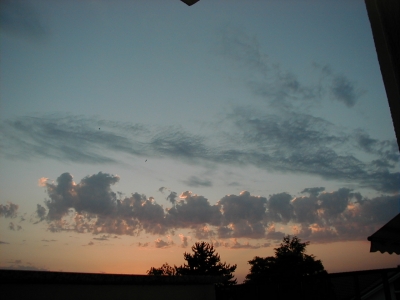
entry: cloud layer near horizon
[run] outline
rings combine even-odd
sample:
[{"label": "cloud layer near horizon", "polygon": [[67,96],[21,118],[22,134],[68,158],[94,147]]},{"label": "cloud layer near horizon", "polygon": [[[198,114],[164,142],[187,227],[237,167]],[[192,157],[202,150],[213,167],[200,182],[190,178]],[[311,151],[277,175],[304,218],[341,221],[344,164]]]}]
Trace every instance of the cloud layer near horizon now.
[{"label": "cloud layer near horizon", "polygon": [[[144,194],[134,193],[129,197],[118,198],[116,193],[110,188],[119,181],[119,177],[101,172],[82,179],[80,183],[75,183],[71,174],[63,172],[54,183],[47,181],[45,185],[49,197],[43,205],[37,204],[37,218],[47,222],[49,230],[53,232],[68,231],[84,233],[139,236],[142,232],[155,235],[173,234],[176,229],[188,229],[197,239],[218,240],[246,238],[256,240],[280,240],[284,234],[294,234],[314,242],[326,242],[356,240],[364,240],[378,228],[392,218],[397,210],[399,196],[382,196],[371,199],[365,198],[359,193],[346,188],[342,188],[328,193],[323,187],[307,188],[301,191],[302,196],[295,197],[286,193],[280,193],[265,197],[252,195],[246,190],[237,195],[226,195],[213,204],[205,197],[188,192],[184,192],[171,203],[171,207],[164,209],[153,197],[147,198]],[[174,242],[157,239],[157,247],[166,247]],[[292,232],[280,232],[275,229],[284,225]],[[238,243],[236,239],[236,248],[253,246]],[[187,237],[181,236],[182,245],[187,245]]]}]

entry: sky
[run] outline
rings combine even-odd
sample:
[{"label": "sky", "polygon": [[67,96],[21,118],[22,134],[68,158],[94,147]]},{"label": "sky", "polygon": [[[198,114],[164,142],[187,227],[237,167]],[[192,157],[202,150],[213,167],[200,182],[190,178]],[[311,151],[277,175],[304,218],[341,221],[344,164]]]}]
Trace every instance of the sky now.
[{"label": "sky", "polygon": [[310,243],[307,253],[321,260],[328,272],[396,267],[400,262],[397,255],[370,253],[367,238],[399,212],[400,169],[398,148],[365,5],[362,0],[304,0],[226,1],[202,0],[190,7],[178,0],[130,1],[85,0],[81,1],[7,0],[1,2],[0,30],[0,268],[78,272],[141,274],[166,262],[176,266],[184,263],[183,256],[197,240],[212,243],[224,262],[238,265],[235,275],[240,284],[249,270],[248,261],[257,256],[271,256],[284,235],[295,235]]}]

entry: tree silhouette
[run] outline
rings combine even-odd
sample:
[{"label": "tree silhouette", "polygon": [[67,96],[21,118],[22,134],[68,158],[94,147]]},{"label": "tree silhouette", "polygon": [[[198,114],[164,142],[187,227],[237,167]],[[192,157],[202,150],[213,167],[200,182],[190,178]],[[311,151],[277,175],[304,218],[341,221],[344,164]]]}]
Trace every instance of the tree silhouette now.
[{"label": "tree silhouette", "polygon": [[250,273],[246,276],[245,283],[256,284],[286,280],[293,281],[301,278],[302,277],[321,274],[327,274],[320,260],[316,260],[314,255],[309,255],[305,254],[309,242],[302,243],[300,239],[295,236],[292,238],[288,235],[284,237],[280,247],[274,249],[275,251],[275,256],[262,258],[257,256],[248,262],[251,266],[250,269]]},{"label": "tree silhouette", "polygon": [[215,253],[215,249],[213,245],[205,242],[197,242],[192,247],[193,254],[184,252],[184,258],[186,263],[178,267],[177,266],[171,267],[167,263],[159,268],[152,268],[146,272],[149,275],[174,275],[178,276],[189,275],[198,275],[219,276],[223,278],[223,281],[219,285],[228,285],[237,284],[232,273],[236,270],[237,265],[231,265],[221,262],[219,253]]},{"label": "tree silhouette", "polygon": [[160,268],[156,268],[152,267],[147,272],[148,275],[163,276],[173,276],[177,275],[176,268],[176,266],[173,267],[168,264],[169,263],[164,263]]}]

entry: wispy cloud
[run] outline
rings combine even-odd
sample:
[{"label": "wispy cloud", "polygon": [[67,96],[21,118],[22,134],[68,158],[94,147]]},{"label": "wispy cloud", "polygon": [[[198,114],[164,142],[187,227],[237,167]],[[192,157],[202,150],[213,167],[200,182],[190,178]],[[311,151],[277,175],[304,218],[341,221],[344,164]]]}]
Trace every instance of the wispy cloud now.
[{"label": "wispy cloud", "polygon": [[201,187],[199,186],[206,187],[212,187],[212,183],[210,180],[206,179],[201,179],[196,176],[192,176],[187,180],[183,181],[184,183],[190,187]]},{"label": "wispy cloud", "polygon": [[[263,168],[292,172],[318,175],[326,179],[349,180],[380,191],[391,192],[398,192],[399,188],[397,183],[400,179],[400,172],[391,172],[392,168],[396,169],[399,161],[399,153],[395,145],[396,141],[379,141],[360,131],[345,132],[339,131],[335,125],[325,120],[307,114],[292,112],[281,115],[270,115],[260,114],[252,110],[236,109],[231,116],[236,125],[237,133],[232,139],[236,138],[235,141],[244,141],[248,151],[243,150],[241,154],[235,153],[234,156],[244,156],[248,162]],[[366,161],[361,159],[357,149],[370,154],[376,155],[376,160]],[[365,142],[361,138],[367,139],[370,145],[366,148]],[[375,168],[378,161],[381,168]],[[354,150],[349,153],[349,148]]]},{"label": "wispy cloud", "polygon": [[[237,195],[227,195],[212,205],[206,197],[188,192],[180,194],[170,208],[164,209],[152,197],[148,198],[144,194],[133,193],[131,197],[117,200],[116,195],[110,187],[118,181],[118,177],[100,172],[100,173],[83,178],[80,183],[75,183],[69,173],[62,174],[55,183],[47,182],[46,186],[49,199],[45,201],[47,212],[45,219],[51,232],[72,231],[83,233],[102,234],[95,240],[107,240],[110,235],[138,235],[143,231],[150,234],[159,235],[171,234],[178,229],[186,229],[192,232],[197,239],[236,239],[235,247],[252,247],[256,245],[242,244],[236,240],[240,238],[269,241],[279,240],[286,232],[275,231],[276,224],[294,228],[292,233],[317,242],[364,239],[392,217],[397,210],[399,195],[384,195],[371,199],[363,197],[361,193],[345,188],[327,193],[324,187],[306,188],[301,191],[302,196],[293,196],[287,193],[274,194],[267,197],[251,195],[247,190]],[[155,246],[161,248],[173,245],[173,240],[156,239]],[[180,234],[181,246],[187,245],[188,237]]]},{"label": "wispy cloud", "polygon": [[[4,125],[3,137],[6,143],[2,144],[5,153],[10,157],[16,157],[20,159],[28,159],[38,157],[48,158],[65,161],[70,161],[86,163],[105,163],[116,162],[116,160],[101,153],[105,150],[128,153],[134,155],[143,155],[145,151],[138,139],[140,135],[145,133],[141,126],[127,125],[119,122],[119,129],[124,134],[118,134],[114,131],[115,125],[113,122],[107,122],[84,118],[77,116],[61,116],[52,115],[45,117],[26,117],[8,121]],[[108,130],[96,130],[99,124],[107,124]]]},{"label": "wispy cloud", "polygon": [[[301,112],[288,111],[277,114],[268,113],[264,114],[254,109],[237,107],[227,114],[224,120],[229,131],[220,132],[216,131],[213,136],[203,137],[186,132],[180,127],[162,127],[104,121],[76,116],[21,117],[3,122],[0,135],[1,153],[8,158],[21,159],[42,158],[93,164],[114,162],[119,163],[116,154],[121,153],[140,156],[177,159],[191,164],[240,165],[252,165],[264,170],[302,173],[320,176],[327,179],[343,180],[385,192],[397,192],[400,175],[398,171],[399,154],[394,140],[379,140],[372,137],[362,130],[346,131],[323,119]],[[201,179],[194,176],[185,182],[191,186],[212,186],[210,179]],[[98,131],[98,123],[102,123],[102,130]],[[39,184],[45,184],[44,179]]]},{"label": "wispy cloud", "polygon": [[44,24],[42,19],[38,12],[30,5],[29,1],[15,0],[4,0],[1,2],[0,19],[0,23],[2,30],[8,33],[15,35],[29,38],[35,40],[41,40],[49,34],[48,30]]},{"label": "wispy cloud", "polygon": [[244,83],[248,88],[252,94],[261,98],[271,104],[276,108],[285,109],[293,109],[303,106],[307,107],[321,101],[323,97],[327,97],[344,104],[348,107],[353,107],[364,93],[362,89],[358,87],[357,83],[348,79],[345,75],[335,72],[331,66],[314,63],[310,62],[310,64],[317,73],[318,77],[315,83],[302,83],[298,76],[291,71],[283,70],[279,63],[272,61],[268,55],[264,53],[257,38],[251,37],[244,32],[233,27],[223,30],[218,52],[223,57],[229,62],[240,67],[245,76]]}]

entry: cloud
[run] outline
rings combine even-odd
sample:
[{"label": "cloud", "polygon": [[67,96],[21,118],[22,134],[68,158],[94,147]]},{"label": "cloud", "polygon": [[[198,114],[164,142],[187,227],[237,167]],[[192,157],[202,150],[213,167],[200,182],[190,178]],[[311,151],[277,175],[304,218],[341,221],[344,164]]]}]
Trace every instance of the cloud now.
[{"label": "cloud", "polygon": [[188,245],[188,237],[183,235],[184,234],[179,234],[179,237],[181,241],[181,247],[186,248]]},{"label": "cloud", "polygon": [[188,180],[184,181],[183,182],[187,185],[191,187],[210,187],[212,186],[212,182],[209,180],[205,179],[201,179],[195,176],[191,176]]},{"label": "cloud", "polygon": [[279,194],[275,194],[270,197],[268,203],[268,218],[272,221],[281,223],[286,224],[293,218],[293,208],[291,205],[292,196],[287,193],[281,193]]},{"label": "cloud", "polygon": [[178,197],[177,193],[172,191],[171,191],[169,195],[167,196],[167,200],[171,202],[173,204],[175,204],[177,200],[176,200]]},{"label": "cloud", "polygon": [[205,240],[210,239],[216,236],[217,235],[216,231],[211,228],[212,227],[205,224],[200,224],[202,225],[192,225],[191,227],[192,231],[197,239],[200,240]]},{"label": "cloud", "polygon": [[267,201],[266,197],[252,196],[248,191],[244,191],[237,195],[228,195],[222,198],[218,203],[218,205],[223,213],[222,220],[222,225],[219,229],[219,235],[224,238],[232,237],[236,238],[241,237],[250,237],[257,238],[262,237],[265,233],[264,221]]},{"label": "cloud", "polygon": [[310,84],[305,84],[293,73],[282,69],[279,63],[272,61],[270,57],[264,53],[257,38],[249,36],[243,31],[231,27],[224,30],[222,33],[221,41],[218,53],[228,61],[233,63],[241,67],[241,72],[245,74],[245,84],[253,95],[260,97],[277,108],[284,109],[292,109],[296,107],[307,106],[320,102],[325,95],[330,95],[331,99],[342,103],[349,107],[353,107],[361,96],[363,92],[354,81],[352,81],[342,74],[335,73],[331,66],[311,63],[314,69],[320,73],[318,81]]},{"label": "cloud", "polygon": [[0,241],[0,244],[10,244],[8,242]]},{"label": "cloud", "polygon": [[109,235],[103,235],[100,237],[93,238],[94,240],[105,241],[109,240]]},{"label": "cloud", "polygon": [[221,213],[217,205],[211,205],[207,198],[192,193],[187,191],[180,195],[180,200],[176,202],[174,207],[167,209],[167,219],[170,223],[177,227],[189,227],[195,225],[209,224],[216,225],[220,223]]},{"label": "cloud", "polygon": [[15,231],[15,230],[19,231],[23,229],[22,228],[20,225],[16,225],[12,222],[10,222],[8,227],[9,229]]},{"label": "cloud", "polygon": [[18,205],[10,202],[7,202],[9,203],[4,205],[0,204],[0,217],[11,218],[15,218],[17,215],[17,211],[19,207]]},{"label": "cloud", "polygon": [[[120,134],[115,133],[116,125],[112,122],[101,121],[92,119],[86,119],[76,116],[49,115],[46,117],[24,117],[5,122],[5,130],[3,135],[7,142],[2,145],[2,150],[6,157],[27,159],[41,157],[64,161],[71,161],[83,163],[105,163],[116,162],[116,160],[103,154],[104,150],[108,150],[136,155],[143,155],[147,154],[140,141],[141,137],[147,131],[139,125],[130,125],[122,123],[118,124],[117,128]],[[100,131],[97,128],[99,124],[103,124],[104,129]],[[126,135],[121,135],[121,131]]]},{"label": "cloud", "polygon": [[49,178],[43,177],[39,179],[38,182],[38,186],[41,187],[45,187],[46,185],[46,183],[48,179]]},{"label": "cloud", "polygon": [[[243,109],[235,109],[231,116],[236,125],[237,131],[233,140],[245,142],[248,150],[233,154],[241,161],[245,160],[264,169],[276,170],[314,175],[318,175],[328,180],[350,180],[364,187],[369,187],[379,191],[394,193],[399,191],[398,183],[400,172],[394,172],[389,169],[396,168],[399,158],[398,151],[390,141],[379,141],[373,140],[375,147],[371,146],[369,152],[376,155],[383,161],[392,162],[386,164],[389,168],[379,169],[375,167],[376,161],[364,161],[355,156],[357,152],[349,153],[348,148],[352,146],[359,136],[359,132],[342,133],[330,122],[310,115],[298,112],[291,112],[275,115],[262,115],[255,111],[241,108]],[[356,142],[354,146],[359,148],[360,143]]]},{"label": "cloud", "polygon": [[[347,188],[341,188],[330,192],[321,187],[311,187],[303,189],[300,196],[295,197],[285,192],[271,195],[267,197],[251,195],[247,190],[237,195],[226,195],[214,204],[210,203],[206,197],[185,191],[165,210],[152,198],[136,192],[127,197],[117,200],[116,195],[110,187],[120,180],[115,176],[100,172],[93,175],[85,177],[77,184],[69,173],[64,173],[54,182],[47,181],[46,188],[49,198],[45,202],[47,214],[40,217],[48,223],[48,230],[52,232],[69,231],[95,234],[94,240],[107,240],[112,235],[140,235],[142,231],[152,235],[173,234],[176,229],[186,229],[198,239],[237,239],[241,238],[271,241],[280,240],[287,232],[276,230],[280,224],[279,228],[293,228],[295,234],[316,242],[352,240],[363,240],[395,215],[400,195],[383,195],[373,198],[364,197],[361,193]],[[158,239],[155,243],[156,247],[172,246],[173,241]],[[187,236],[180,234],[181,246],[186,247],[188,240]],[[11,229],[15,230],[16,226],[11,222]]]},{"label": "cloud", "polygon": [[39,204],[37,204],[36,215],[39,219],[38,223],[39,222],[42,221],[45,219],[47,212],[46,208]]},{"label": "cloud", "polygon": [[358,96],[356,91],[355,84],[342,75],[343,76],[337,76],[333,79],[332,84],[331,91],[335,99],[339,101],[344,103],[345,105],[349,107],[353,107],[356,103]]},{"label": "cloud", "polygon": [[[79,232],[91,232],[97,234],[123,234],[134,235],[143,230],[150,233],[158,234],[166,232],[164,211],[162,207],[155,202],[152,198],[147,199],[146,196],[135,193],[118,201],[115,194],[110,187],[119,181],[119,177],[114,175],[107,174],[99,172],[100,173],[83,178],[79,184],[75,183],[71,174],[67,173],[61,174],[57,179],[55,183],[47,182],[46,187],[49,199],[45,200],[45,204],[47,208],[47,215],[43,215],[44,211],[42,206],[38,206],[37,214],[42,219],[46,219],[49,223],[49,231],[56,232],[63,230],[73,230]],[[71,214],[71,208],[75,213],[72,220],[66,220]]]},{"label": "cloud", "polygon": [[345,104],[348,108],[354,106],[362,94],[356,83],[350,80],[344,75],[335,73],[330,65],[321,65],[314,63],[312,65],[317,72],[319,78],[315,83],[305,84],[293,73],[289,71],[283,70],[279,63],[272,61],[270,57],[264,53],[256,37],[251,37],[242,31],[232,28],[223,31],[218,51],[221,56],[241,67],[240,69],[244,76],[243,81],[253,95],[258,96],[276,107],[287,109],[292,109],[304,104],[308,105],[313,102],[321,101],[324,95],[330,94],[332,99]]},{"label": "cloud", "polygon": [[32,265],[28,263],[27,265],[23,265],[19,263],[15,263],[15,262],[10,265],[6,266],[0,266],[0,269],[11,270],[19,270],[36,271],[50,271],[49,269],[38,267]]},{"label": "cloud", "polygon": [[157,190],[162,193],[163,193],[168,190],[169,190],[169,189],[165,187],[161,187]]},{"label": "cloud", "polygon": [[152,137],[149,143],[150,148],[157,153],[162,155],[166,155],[172,158],[179,158],[185,161],[190,160],[190,161],[204,158],[209,151],[204,141],[205,138],[199,135],[193,135],[188,133],[184,131],[179,127],[169,127],[159,132]]},{"label": "cloud", "polygon": [[[225,117],[227,131],[216,131],[209,137],[194,135],[178,127],[147,126],[105,121],[75,116],[55,115],[36,117],[21,117],[3,122],[0,133],[1,153],[8,158],[30,159],[38,157],[82,163],[121,163],[114,155],[120,153],[140,156],[178,159],[190,164],[251,165],[263,170],[315,175],[331,180],[342,180],[387,193],[394,193],[399,191],[397,183],[400,175],[398,171],[399,155],[395,141],[374,139],[362,130],[346,131],[325,120],[300,111],[283,111],[263,113],[259,110],[249,108],[235,107]],[[190,186],[212,186],[212,181],[193,176],[184,182]],[[96,127],[100,122],[103,128],[100,132]],[[39,184],[46,184],[47,179],[42,178]],[[159,192],[164,192],[168,189],[163,187]]]},{"label": "cloud", "polygon": [[48,35],[48,30],[44,25],[40,16],[37,11],[35,11],[28,1],[16,0],[2,0],[1,4],[0,17],[0,24],[2,31],[13,34],[14,35],[26,37],[36,40],[42,39]]},{"label": "cloud", "polygon": [[157,248],[167,248],[174,244],[173,243],[172,241],[165,241],[161,239],[158,239],[154,241],[156,249]]},{"label": "cloud", "polygon": [[116,194],[112,192],[110,186],[113,185],[119,181],[119,177],[114,175],[104,174],[100,172],[96,175],[85,177],[78,186],[74,181],[71,174],[67,173],[62,174],[57,179],[57,184],[49,183],[46,184],[47,192],[50,198],[51,199],[45,201],[48,211],[47,218],[51,220],[61,219],[63,216],[67,215],[70,208],[74,208],[79,214],[82,210],[90,214],[111,214],[115,208],[116,198]]},{"label": "cloud", "polygon": [[302,191],[299,193],[307,193],[311,196],[317,197],[319,194],[320,193],[324,191],[325,189],[325,187],[316,187],[312,188],[306,188]]},{"label": "cloud", "polygon": [[[275,224],[274,222],[273,224],[269,225],[269,226],[267,229],[266,239],[268,240],[272,240],[276,242],[277,242],[281,241],[284,236],[286,235],[285,233],[280,231],[276,231]],[[270,243],[265,243],[265,245],[269,244]],[[266,246],[267,247],[270,245]]]},{"label": "cloud", "polygon": [[248,242],[244,243],[246,244],[241,244],[241,243],[236,240],[238,239],[233,239],[233,241],[230,245],[229,248],[232,249],[256,249],[260,248],[260,245],[252,245]]},{"label": "cloud", "polygon": [[8,263],[15,264],[21,264],[22,262],[22,260],[15,260],[13,261],[8,261]]}]

